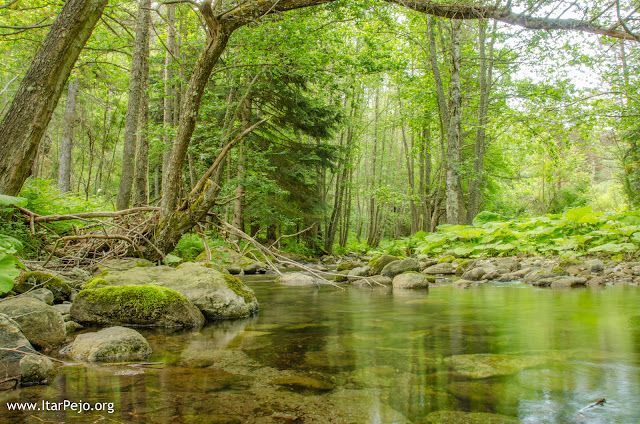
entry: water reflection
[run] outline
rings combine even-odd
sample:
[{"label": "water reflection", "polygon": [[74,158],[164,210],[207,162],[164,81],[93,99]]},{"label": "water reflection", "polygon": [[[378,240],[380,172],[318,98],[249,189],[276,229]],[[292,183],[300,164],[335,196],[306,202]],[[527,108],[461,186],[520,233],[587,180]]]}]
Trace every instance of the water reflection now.
[{"label": "water reflection", "polygon": [[[161,330],[142,330],[155,351],[150,360],[165,363],[160,366],[72,366],[64,368],[51,387],[34,387],[0,394],[0,409],[9,401],[59,401],[114,402],[115,414],[93,413],[78,414],[69,411],[1,412],[0,421],[10,423],[62,422],[185,423],[266,423],[289,422],[322,423],[422,423],[455,419],[448,411],[474,412],[473,422],[568,423],[639,423],[637,401],[640,397],[640,326],[634,325],[640,293],[636,287],[610,287],[605,290],[551,291],[506,284],[460,290],[449,287],[420,291],[390,291],[388,287],[349,288],[344,292],[328,287],[281,288],[267,281],[250,281],[261,302],[261,314],[250,319],[212,323],[196,331],[168,332]],[[606,398],[607,403],[579,412],[599,398]]]}]

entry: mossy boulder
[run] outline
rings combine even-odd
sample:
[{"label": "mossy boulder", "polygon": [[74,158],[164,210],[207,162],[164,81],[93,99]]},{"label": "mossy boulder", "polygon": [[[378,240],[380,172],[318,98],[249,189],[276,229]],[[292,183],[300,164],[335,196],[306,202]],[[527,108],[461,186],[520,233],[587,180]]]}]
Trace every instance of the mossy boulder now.
[{"label": "mossy boulder", "polygon": [[66,332],[63,317],[56,309],[37,299],[29,297],[21,296],[3,300],[0,304],[0,314],[4,314],[15,321],[19,326],[22,333],[35,348],[52,348],[61,345],[65,340]]},{"label": "mossy boulder", "polygon": [[400,260],[398,257],[386,254],[374,259],[367,264],[372,268],[372,272],[375,274],[380,274],[385,266],[390,263],[396,261]]},{"label": "mossy boulder", "polygon": [[455,274],[456,268],[452,263],[448,262],[444,262],[442,263],[436,264],[428,267],[423,270],[423,273],[431,275],[451,274]]},{"label": "mossy boulder", "polygon": [[382,269],[381,274],[390,278],[394,278],[395,276],[406,272],[413,271],[420,271],[420,264],[416,259],[412,258],[405,258],[407,259],[390,262]]},{"label": "mossy boulder", "polygon": [[450,263],[455,261],[456,259],[457,258],[453,255],[446,255],[444,256],[443,256],[438,259],[438,263]]},{"label": "mossy boulder", "polygon": [[119,362],[142,361],[146,361],[152,352],[152,350],[145,338],[135,330],[128,328],[117,326],[104,329],[100,331],[91,333],[86,333],[78,335],[68,350],[68,355],[75,360],[91,362]]},{"label": "mossy boulder", "polygon": [[575,266],[585,265],[583,261],[575,257],[571,257],[569,258],[565,258],[561,260],[558,264],[559,267],[564,268]]},{"label": "mossy boulder", "polygon": [[144,267],[134,267],[124,271],[110,271],[87,283],[85,285],[92,284],[96,287],[103,286],[128,285],[141,285],[150,284],[154,286],[170,288],[181,294],[198,308],[207,320],[230,319],[245,317],[258,311],[258,303],[252,290],[236,278],[218,271],[200,263],[185,263],[176,268],[164,266]]},{"label": "mossy boulder", "polygon": [[347,270],[351,270],[355,268],[362,267],[363,265],[362,263],[354,261],[346,261],[341,263],[337,266],[336,271],[339,272]]},{"label": "mossy boulder", "polygon": [[81,290],[76,297],[71,308],[71,317],[74,321],[84,325],[125,325],[159,327],[191,327],[200,325],[205,321],[202,313],[182,295],[176,291],[165,287],[133,285],[124,285]]},{"label": "mossy boulder", "polygon": [[61,303],[66,300],[69,300],[71,293],[71,288],[68,283],[59,277],[49,273],[37,271],[32,271],[21,274],[15,282],[13,290],[19,294],[24,293],[35,288],[44,288],[50,290],[54,296],[54,303]]}]

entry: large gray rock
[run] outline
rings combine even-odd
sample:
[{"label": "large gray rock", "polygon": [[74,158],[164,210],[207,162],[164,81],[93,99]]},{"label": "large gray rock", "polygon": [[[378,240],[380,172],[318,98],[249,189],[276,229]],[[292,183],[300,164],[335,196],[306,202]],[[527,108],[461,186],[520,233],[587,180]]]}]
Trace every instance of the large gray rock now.
[{"label": "large gray rock", "polygon": [[593,259],[586,262],[586,265],[590,272],[595,273],[603,271],[605,267],[604,262],[599,259],[595,258],[597,259]]},{"label": "large gray rock", "polygon": [[566,277],[562,278],[559,278],[552,282],[551,287],[554,288],[567,288],[584,287],[587,282],[587,279],[582,277]]},{"label": "large gray rock", "polygon": [[54,297],[53,293],[49,290],[45,288],[39,288],[25,293],[24,296],[34,298],[39,300],[49,305],[53,305],[54,301]]},{"label": "large gray rock", "polygon": [[361,278],[353,278],[356,277],[366,277],[370,275],[371,269],[369,266],[364,266],[360,267],[357,267],[352,269],[348,271],[348,280],[349,282],[353,282],[359,280],[361,280]]},{"label": "large gray rock", "polygon": [[43,356],[32,354],[24,356],[19,362],[20,382],[22,386],[28,386],[42,384],[51,384],[57,374],[57,370],[54,364],[49,358]]},{"label": "large gray rock", "polygon": [[[0,314],[0,347],[8,349],[18,350],[26,352],[31,352],[34,350],[31,344],[23,334],[17,322],[11,319],[6,314]],[[24,355],[14,352],[4,351],[0,351],[0,363],[10,364],[19,361]]]},{"label": "large gray rock", "polygon": [[280,284],[287,286],[316,286],[321,283],[317,278],[311,275],[306,274],[299,272],[292,272],[288,273],[285,273],[277,278],[276,281]]},{"label": "large gray rock", "polygon": [[76,297],[71,308],[71,318],[78,323],[85,325],[125,325],[159,327],[194,327],[204,323],[204,317],[200,311],[180,293],[167,287],[134,285],[122,285],[81,290]]},{"label": "large gray rock", "polygon": [[398,275],[393,278],[393,289],[427,289],[429,286],[429,281],[427,276],[417,273],[410,272]]},{"label": "large gray rock", "polygon": [[38,348],[51,348],[61,345],[65,340],[66,335],[64,321],[61,314],[57,310],[43,302],[34,298],[21,296],[7,299],[0,302],[0,313],[4,314],[13,319],[19,325],[22,332],[32,345]]},{"label": "large gray rock", "polygon": [[420,270],[420,264],[416,259],[410,258],[405,259],[392,262],[389,263],[382,269],[381,274],[390,278],[393,278],[397,275],[407,272]]},{"label": "large gray rock", "polygon": [[429,275],[450,274],[455,274],[456,268],[452,263],[448,262],[445,262],[437,264],[428,267],[422,272]]},{"label": "large gray rock", "polygon": [[164,266],[150,267],[135,267],[122,271],[111,271],[86,283],[90,286],[131,285],[140,285],[152,283],[156,286],[170,288],[180,293],[197,307],[208,320],[231,319],[249,316],[258,311],[258,304],[254,292],[237,278],[208,267],[200,263],[185,263],[176,268]]},{"label": "large gray rock", "polygon": [[558,277],[567,275],[566,271],[560,267],[550,267],[546,268],[534,268],[529,271],[524,277],[524,282],[529,284],[536,285],[545,285],[543,284],[536,284],[541,280],[545,280]]},{"label": "large gray rock", "polygon": [[497,267],[490,264],[485,264],[485,265],[473,268],[463,273],[462,278],[466,280],[474,281],[478,281],[487,279],[491,279],[495,278],[497,271]]},{"label": "large gray rock", "polygon": [[68,355],[75,360],[91,362],[118,362],[141,361],[147,360],[152,352],[152,350],[145,338],[138,332],[132,329],[123,327],[110,327],[94,333],[86,333],[78,335],[68,350]]}]

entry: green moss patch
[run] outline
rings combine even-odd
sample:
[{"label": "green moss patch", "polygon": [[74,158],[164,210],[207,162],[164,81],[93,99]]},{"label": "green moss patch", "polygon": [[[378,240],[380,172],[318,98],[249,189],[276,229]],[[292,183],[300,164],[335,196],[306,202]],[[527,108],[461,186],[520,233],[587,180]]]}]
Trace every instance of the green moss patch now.
[{"label": "green moss patch", "polygon": [[243,297],[246,303],[251,303],[255,298],[254,294],[246,288],[240,279],[231,275],[225,274],[223,276],[229,288],[230,289],[239,296]]},{"label": "green moss patch", "polygon": [[89,289],[80,291],[77,296],[93,303],[93,302],[115,306],[117,309],[126,308],[131,315],[135,315],[143,317],[154,317],[152,316],[163,314],[165,309],[172,303],[183,304],[189,303],[186,298],[174,290],[162,287],[151,286],[123,285],[117,286]]}]

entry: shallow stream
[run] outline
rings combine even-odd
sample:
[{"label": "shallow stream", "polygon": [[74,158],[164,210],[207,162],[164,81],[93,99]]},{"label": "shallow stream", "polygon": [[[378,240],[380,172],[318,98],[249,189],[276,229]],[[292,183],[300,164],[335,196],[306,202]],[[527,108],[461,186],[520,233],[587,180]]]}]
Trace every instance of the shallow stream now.
[{"label": "shallow stream", "polygon": [[[334,288],[280,287],[265,277],[246,277],[245,282],[254,289],[262,307],[257,316],[239,321],[212,323],[197,331],[140,330],[155,351],[149,360],[163,365],[131,366],[64,366],[53,384],[0,393],[0,423],[66,422],[71,423],[412,423],[443,422],[445,415],[428,415],[441,410],[485,413],[457,422],[486,423],[520,422],[525,423],[614,423],[637,424],[640,420],[640,288],[615,285],[602,290],[578,289],[562,291],[535,288],[515,283],[489,284],[467,290],[450,287],[432,288],[428,291],[392,291],[386,288],[362,289],[347,286],[345,292]],[[40,408],[42,400],[53,402],[113,403],[113,412],[36,411],[7,412],[5,402],[37,402]],[[603,397],[606,403],[588,407]]]}]

